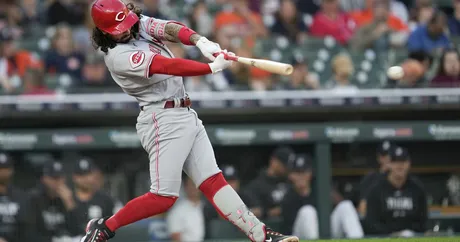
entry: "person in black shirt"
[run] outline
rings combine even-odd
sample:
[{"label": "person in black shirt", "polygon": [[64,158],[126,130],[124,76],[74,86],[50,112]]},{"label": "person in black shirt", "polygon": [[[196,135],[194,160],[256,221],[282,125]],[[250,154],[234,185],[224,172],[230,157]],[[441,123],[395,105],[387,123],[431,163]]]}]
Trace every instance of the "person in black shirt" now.
[{"label": "person in black shirt", "polygon": [[390,171],[386,179],[382,179],[372,186],[366,198],[367,202],[366,214],[363,223],[367,235],[375,235],[412,236],[415,232],[420,233],[426,232],[428,216],[427,200],[427,196],[422,184],[416,178],[409,174],[409,170],[411,165],[411,161],[407,150],[401,147],[397,147],[391,150],[391,166]]},{"label": "person in black shirt", "polygon": [[32,232],[34,237],[34,242],[48,242],[57,239],[61,239],[70,237],[75,238],[81,234],[81,224],[85,224],[85,214],[81,213],[77,208],[77,204],[73,197],[73,193],[66,183],[62,163],[55,161],[50,161],[44,165],[40,185],[30,193],[32,202],[31,205],[30,218],[34,231]]},{"label": "person in black shirt", "polygon": [[287,170],[286,166],[288,162],[295,159],[295,153],[290,147],[278,147],[270,157],[268,169],[262,171],[257,178],[252,181],[246,186],[245,191],[253,195],[261,202],[262,214],[262,218],[278,218],[281,214],[281,209],[280,205],[287,190]]},{"label": "person in black shirt", "polygon": [[379,167],[378,169],[368,174],[362,179],[360,183],[358,193],[359,191],[359,206],[358,211],[359,209],[360,214],[364,214],[366,209],[366,200],[364,199],[369,190],[372,185],[385,177],[390,167],[390,150],[392,149],[392,145],[389,141],[385,141],[378,145],[377,152],[377,159]]},{"label": "person in black shirt", "polygon": [[121,203],[116,201],[108,195],[99,190],[96,184],[97,180],[97,167],[91,159],[86,157],[84,158],[78,159],[75,165],[73,173],[74,193],[74,199],[77,205],[76,211],[77,210],[79,214],[84,214],[85,218],[80,225],[80,232],[85,230],[86,222],[94,218],[108,217],[115,213],[122,207]]},{"label": "person in black shirt", "polygon": [[13,162],[10,156],[4,153],[0,153],[0,242],[14,242],[29,241],[34,238],[27,238],[27,223],[26,218],[28,202],[25,193],[11,184],[11,179],[14,171],[13,166]]},{"label": "person in black shirt", "polygon": [[[282,214],[285,233],[291,233],[302,239],[318,239],[319,235],[318,218],[316,208],[315,192],[311,183],[313,177],[312,168],[312,161],[309,155],[299,154],[294,161],[289,163],[289,178],[292,182],[292,186],[288,191],[282,203]],[[331,213],[331,233],[333,238],[362,238],[364,235],[359,219],[359,217],[351,201],[347,200],[340,200]],[[330,196],[334,196],[333,191]]]}]

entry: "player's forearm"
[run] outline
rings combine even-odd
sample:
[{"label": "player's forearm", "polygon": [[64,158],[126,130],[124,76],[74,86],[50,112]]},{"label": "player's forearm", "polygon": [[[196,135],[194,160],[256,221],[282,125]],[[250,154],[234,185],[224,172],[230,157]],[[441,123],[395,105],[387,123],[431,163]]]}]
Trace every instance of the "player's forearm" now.
[{"label": "player's forearm", "polygon": [[195,45],[197,42],[201,37],[202,36],[198,34],[194,31],[185,26],[179,24],[174,22],[170,22],[166,24],[165,29],[165,37],[168,41],[177,43],[180,42],[187,45]]},{"label": "player's forearm", "polygon": [[149,68],[149,76],[152,76],[154,74],[161,74],[177,76],[199,76],[213,73],[212,72],[211,67],[207,64],[185,59],[177,58],[168,58],[158,55],[154,57],[154,58]]}]

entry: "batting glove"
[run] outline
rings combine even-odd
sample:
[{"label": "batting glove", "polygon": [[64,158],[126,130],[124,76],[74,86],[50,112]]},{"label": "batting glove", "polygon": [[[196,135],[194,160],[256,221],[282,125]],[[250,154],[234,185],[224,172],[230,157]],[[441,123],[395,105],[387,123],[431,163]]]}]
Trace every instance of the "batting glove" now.
[{"label": "batting glove", "polygon": [[209,63],[210,68],[213,74],[220,72],[225,69],[231,66],[233,61],[227,60],[226,61],[225,55],[229,54],[231,55],[234,53],[227,53],[227,51],[225,50],[220,52],[223,52],[219,54],[212,63]]},{"label": "batting glove", "polygon": [[206,37],[202,37],[197,41],[196,45],[200,50],[203,55],[210,60],[213,61],[216,59],[213,55],[213,54],[222,52],[222,50],[219,44],[208,40]]}]

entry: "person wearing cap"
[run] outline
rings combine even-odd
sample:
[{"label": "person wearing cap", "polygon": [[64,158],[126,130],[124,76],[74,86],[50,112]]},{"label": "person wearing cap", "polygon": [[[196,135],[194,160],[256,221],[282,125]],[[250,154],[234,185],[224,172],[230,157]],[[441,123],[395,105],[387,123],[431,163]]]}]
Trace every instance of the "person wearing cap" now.
[{"label": "person wearing cap", "polygon": [[28,202],[26,194],[20,189],[14,186],[11,180],[14,172],[13,161],[9,155],[4,153],[0,153],[0,242],[14,242],[29,241],[34,238],[27,237],[27,210]]},{"label": "person wearing cap", "polygon": [[366,204],[365,197],[373,183],[377,182],[380,179],[384,179],[389,170],[390,166],[390,151],[393,145],[387,140],[379,144],[377,148],[376,157],[379,166],[378,169],[373,171],[368,174],[361,180],[358,191],[359,195],[359,204],[358,209],[360,212],[360,214],[364,214],[366,208]]},{"label": "person wearing cap", "polygon": [[85,227],[87,221],[94,218],[107,217],[118,211],[122,206],[122,204],[111,197],[107,194],[98,189],[97,180],[97,173],[99,169],[93,161],[93,160],[87,157],[82,157],[75,162],[72,179],[74,186],[73,195],[77,205],[77,210],[79,214],[85,214],[85,218],[80,226],[81,228]]},{"label": "person wearing cap", "polygon": [[[245,203],[249,210],[254,213],[255,216],[259,216],[262,214],[262,210],[260,206],[260,201],[253,195],[247,192],[240,189],[240,180],[239,176],[238,171],[234,166],[230,165],[226,165],[221,167],[222,172],[228,183],[238,194]],[[214,208],[211,203],[207,202],[204,207],[204,212],[206,221],[210,221],[214,219],[218,219],[219,215]]]},{"label": "person wearing cap", "polygon": [[30,191],[32,204],[30,218],[34,228],[33,234],[35,242],[48,242],[57,239],[72,238],[79,237],[81,232],[81,224],[85,224],[85,214],[80,213],[77,207],[77,203],[74,198],[71,190],[66,183],[64,168],[62,163],[58,161],[50,161],[43,165],[43,172],[38,187]]},{"label": "person wearing cap", "polygon": [[419,180],[409,173],[411,165],[411,160],[408,151],[404,148],[400,147],[396,147],[390,151],[391,162],[390,165],[390,170],[386,179],[382,179],[373,185],[366,197],[367,203],[366,214],[363,223],[367,235],[380,235],[385,236],[389,235],[406,237],[415,235],[413,233],[422,233],[426,232],[428,219],[427,196],[424,188]]},{"label": "person wearing cap", "polygon": [[261,171],[258,177],[253,180],[246,186],[244,190],[255,196],[257,200],[261,202],[262,213],[262,217],[269,218],[278,218],[281,214],[281,209],[280,205],[288,188],[287,179],[287,164],[295,158],[295,153],[289,146],[281,146],[276,148],[270,157],[268,168]]},{"label": "person wearing cap", "polygon": [[[312,160],[310,156],[306,154],[298,154],[295,159],[288,164],[289,172],[289,178],[291,182],[291,186],[284,199],[282,205],[282,215],[285,233],[291,233],[302,239],[319,239],[319,234],[318,217],[316,207],[316,200],[314,188],[312,184],[313,175]],[[364,234],[360,223],[358,214],[351,201],[347,200],[342,200],[334,207],[331,216],[331,234],[333,238],[362,238]]]}]

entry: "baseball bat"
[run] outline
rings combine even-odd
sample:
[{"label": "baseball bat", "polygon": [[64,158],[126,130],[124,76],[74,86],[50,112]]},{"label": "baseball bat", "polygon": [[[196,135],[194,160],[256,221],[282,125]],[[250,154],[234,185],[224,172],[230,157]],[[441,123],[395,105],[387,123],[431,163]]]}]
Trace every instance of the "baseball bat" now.
[{"label": "baseball bat", "polygon": [[[253,66],[260,69],[276,74],[283,75],[288,75],[292,74],[293,70],[293,66],[292,65],[279,62],[261,59],[248,58],[244,57],[235,56],[224,53],[225,57],[226,60],[230,60],[238,62],[247,65]],[[215,53],[214,56],[217,56],[221,53]]]}]

